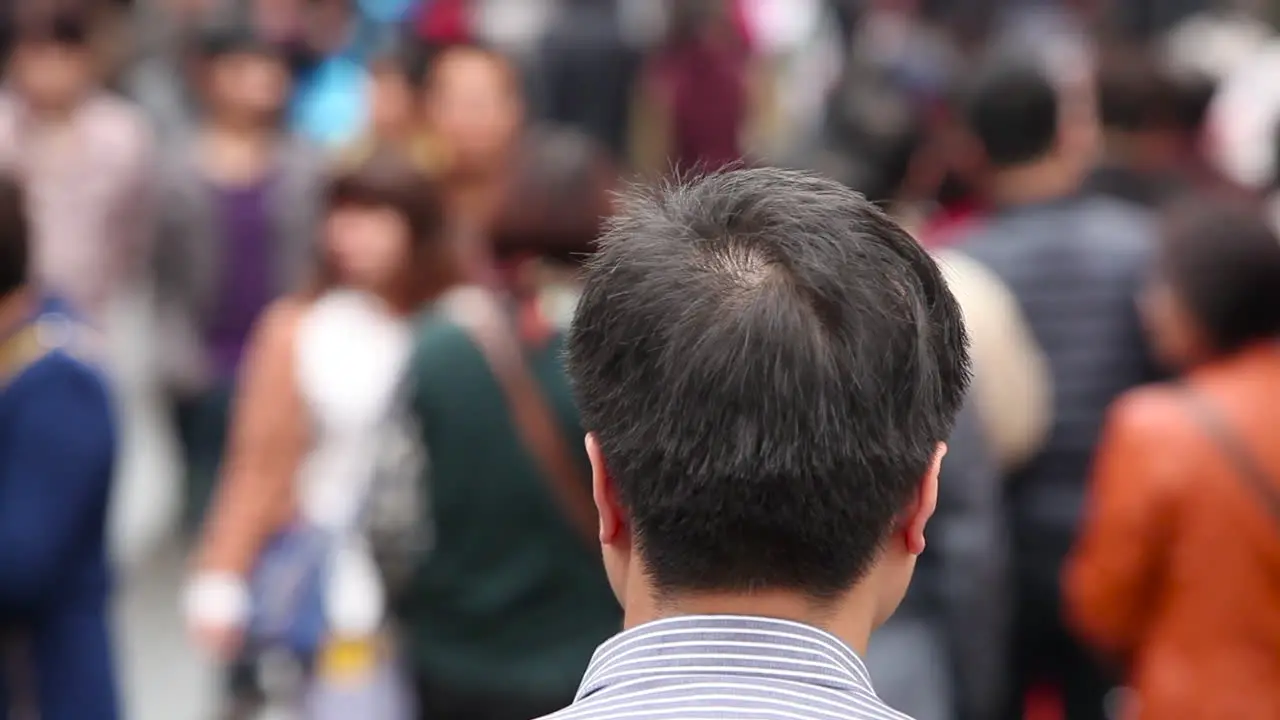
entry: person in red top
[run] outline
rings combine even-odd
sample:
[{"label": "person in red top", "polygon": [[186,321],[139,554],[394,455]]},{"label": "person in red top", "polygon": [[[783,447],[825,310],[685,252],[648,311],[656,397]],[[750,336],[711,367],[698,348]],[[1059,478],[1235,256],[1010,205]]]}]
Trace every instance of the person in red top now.
[{"label": "person in red top", "polygon": [[416,21],[416,33],[420,39],[430,44],[450,44],[471,41],[474,37],[474,29],[472,25],[472,0],[430,0],[421,4]]},{"label": "person in red top", "polygon": [[667,158],[670,165],[679,171],[694,168],[717,169],[742,160],[743,150],[740,141],[749,117],[749,66],[751,51],[746,22],[740,3],[701,0],[674,4],[666,43],[651,59],[649,79],[667,126],[668,137]]},{"label": "person in red top", "polygon": [[488,285],[502,284],[496,270],[490,235],[514,161],[525,136],[525,100],[517,69],[502,53],[489,48],[465,43],[445,47],[438,52],[427,71],[423,89],[425,128],[442,152],[438,178],[443,189],[450,240],[459,254],[468,279]]},{"label": "person in red top", "polygon": [[937,204],[936,209],[926,220],[917,234],[918,239],[929,248],[936,250],[953,244],[975,229],[987,212],[986,201],[976,189],[984,185],[984,176],[987,170],[982,151],[949,108],[939,108],[931,121],[936,170],[931,194]]}]

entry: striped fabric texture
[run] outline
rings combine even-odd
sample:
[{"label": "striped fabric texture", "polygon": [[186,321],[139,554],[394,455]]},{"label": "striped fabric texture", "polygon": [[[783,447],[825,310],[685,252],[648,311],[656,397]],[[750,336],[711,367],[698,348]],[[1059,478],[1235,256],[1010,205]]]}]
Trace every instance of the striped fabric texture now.
[{"label": "striped fabric texture", "polygon": [[756,720],[911,720],[882,702],[872,688],[867,669],[856,653],[836,637],[816,628],[794,622],[758,617],[724,616],[687,616],[652,622],[624,632],[601,646],[593,656],[573,705],[546,720],[677,720],[740,718]]}]

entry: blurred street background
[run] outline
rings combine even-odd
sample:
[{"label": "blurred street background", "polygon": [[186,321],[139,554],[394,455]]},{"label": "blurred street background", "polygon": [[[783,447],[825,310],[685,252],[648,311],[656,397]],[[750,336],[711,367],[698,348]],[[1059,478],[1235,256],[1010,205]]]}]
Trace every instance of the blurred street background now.
[{"label": "blurred street background", "polygon": [[[396,191],[359,184],[333,191],[329,180],[389,155],[412,164],[439,194],[458,277],[423,270],[418,311],[455,282],[496,286],[559,330],[574,306],[574,269],[594,243],[618,185],[741,164],[783,165],[825,173],[869,195],[944,260],[969,321],[978,367],[968,435],[953,442],[949,498],[916,587],[870,657],[881,693],[922,720],[1085,720],[1138,717],[1131,696],[1168,700],[1171,682],[1146,672],[1164,634],[1120,613],[1182,590],[1122,586],[1138,568],[1107,565],[1129,528],[1088,497],[1116,471],[1095,460],[1117,430],[1104,421],[1114,402],[1136,387],[1185,376],[1275,339],[1275,330],[1250,309],[1277,305],[1267,246],[1280,215],[1276,161],[1280,134],[1280,3],[1263,0],[5,0],[0,6],[0,51],[8,61],[0,99],[0,167],[25,183],[36,240],[33,268],[40,287],[69,299],[101,338],[98,357],[116,393],[121,435],[108,541],[117,576],[114,637],[125,716],[139,720],[201,720],[216,716],[228,693],[223,659],[199,634],[193,580],[248,572],[225,559],[238,531],[205,525],[249,496],[217,488],[259,480],[231,459],[288,444],[232,408],[281,404],[296,398],[246,401],[243,379],[265,363],[253,350],[271,309],[362,287],[331,220],[347,203],[395,206]],[[360,334],[326,339],[336,369],[297,371],[312,431],[326,420],[308,382],[367,398],[387,396],[405,368],[354,357],[362,344],[408,355],[404,316],[384,327],[347,306]],[[1251,700],[1231,720],[1280,719],[1280,622],[1263,620],[1239,634],[1263,640],[1259,674],[1244,672],[1227,630],[1211,657]],[[1255,496],[1251,512],[1222,553],[1280,563],[1280,547]],[[1243,431],[1272,472],[1280,471],[1275,416],[1244,413]],[[1226,611],[1194,616],[1206,624],[1280,603],[1280,585],[1257,581]],[[426,448],[444,470],[503,453],[460,445]],[[1171,215],[1170,207],[1244,206],[1224,223]],[[456,358],[453,372],[469,420],[481,392]],[[415,607],[430,608],[452,581],[425,572]],[[1173,529],[1138,555],[1158,564],[1177,543]],[[416,639],[450,618],[401,618]],[[1276,375],[1242,381],[1259,398],[1278,390]],[[570,606],[608,594],[595,577]],[[1199,479],[1228,473],[1207,454]],[[616,621],[611,601],[597,613],[602,625]],[[408,651],[423,663],[440,645]],[[250,425],[261,436],[227,444]],[[602,639],[579,627],[582,648]]]}]

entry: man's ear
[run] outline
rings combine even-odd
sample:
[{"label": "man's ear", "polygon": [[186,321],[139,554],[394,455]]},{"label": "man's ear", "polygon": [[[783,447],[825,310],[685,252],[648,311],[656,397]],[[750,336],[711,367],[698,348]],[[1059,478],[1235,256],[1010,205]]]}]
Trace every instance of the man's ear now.
[{"label": "man's ear", "polygon": [[947,445],[939,442],[932,460],[922,478],[915,498],[907,509],[904,517],[903,530],[906,549],[912,555],[920,555],[926,548],[925,528],[935,511],[937,506],[939,477],[942,460],[947,451]]},{"label": "man's ear", "polygon": [[599,538],[603,546],[613,544],[626,534],[626,521],[611,477],[598,441],[594,434],[588,433],[585,438],[586,450],[591,464],[593,497],[599,514]]}]

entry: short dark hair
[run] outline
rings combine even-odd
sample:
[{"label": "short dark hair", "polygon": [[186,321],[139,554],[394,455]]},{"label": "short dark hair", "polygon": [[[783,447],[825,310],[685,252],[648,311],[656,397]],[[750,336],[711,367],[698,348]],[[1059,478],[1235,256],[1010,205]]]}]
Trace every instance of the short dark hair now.
[{"label": "short dark hair", "polygon": [[1110,49],[1103,54],[1098,73],[1097,92],[1100,118],[1104,128],[1122,132],[1137,132],[1177,128],[1179,124],[1179,96],[1173,77],[1145,49],[1126,48]]},{"label": "short dark hair", "polygon": [[1209,109],[1218,87],[1217,81],[1205,74],[1189,73],[1173,78],[1177,113],[1177,125],[1182,131],[1193,135],[1202,132]]},{"label": "short dark hair", "polygon": [[825,132],[828,141],[822,162],[835,161],[836,177],[877,203],[894,202],[905,188],[911,166],[925,143],[927,108],[892,83],[884,70],[851,62],[828,101],[825,111]]},{"label": "short dark hair", "polygon": [[660,188],[628,192],[585,273],[585,286],[568,339],[569,368],[586,429],[595,433],[651,577],[660,593],[789,589],[827,600],[852,587],[873,564],[897,517],[918,487],[939,442],[946,439],[970,377],[966,336],[959,309],[933,260],[908,234],[860,194],[819,176],[773,168],[724,171]]},{"label": "short dark hair", "polygon": [[537,256],[572,262],[580,261],[592,251],[608,217],[611,213],[617,173],[608,151],[592,137],[574,129],[543,127],[529,133],[514,158],[508,181],[493,224],[491,239],[495,253],[501,258],[515,256]]},{"label": "short dark hair", "polygon": [[284,47],[267,39],[248,27],[235,26],[209,28],[200,35],[198,43],[198,50],[200,58],[207,63],[235,56],[251,56],[277,61],[283,64],[288,63]]},{"label": "short dark hair", "polygon": [[[439,185],[401,154],[380,151],[369,158],[339,171],[330,181],[325,201],[325,211],[330,212],[343,207],[387,208],[399,215],[408,227],[412,263],[405,267],[402,291],[404,304],[410,308],[433,296],[456,280],[454,267],[448,262],[449,253],[445,252],[445,216]],[[336,268],[322,264],[318,289],[324,289],[336,281]]]},{"label": "short dark hair", "polygon": [[872,181],[863,190],[869,199],[881,204],[899,200],[912,178],[912,168],[928,142],[924,123],[916,117],[903,123],[892,132],[885,135],[873,163],[875,168]]},{"label": "short dark hair", "polygon": [[29,277],[31,231],[23,190],[16,178],[6,173],[0,173],[0,295],[7,294],[27,284]]},{"label": "short dark hair", "polygon": [[1229,353],[1261,340],[1280,338],[1280,240],[1263,215],[1249,202],[1237,199],[1211,198],[1179,203],[1168,211],[1165,219],[1159,270],[1183,304],[1200,325],[1217,352]]},{"label": "short dark hair", "polygon": [[92,38],[92,25],[87,15],[81,9],[65,8],[58,8],[51,10],[37,10],[28,14],[20,13],[16,24],[15,39],[18,44],[29,45],[53,45],[79,50],[88,49]]},{"label": "short dark hair", "polygon": [[422,89],[431,59],[430,54],[431,50],[422,43],[406,40],[382,49],[370,60],[369,65],[372,72],[393,74],[402,77],[409,86],[416,89]]},{"label": "short dark hair", "polygon": [[1059,131],[1059,93],[1046,69],[1032,59],[1002,59],[988,63],[979,70],[964,99],[964,114],[968,127],[982,146],[989,161],[996,167],[1011,167],[1035,161],[1049,154],[1056,145]]}]

